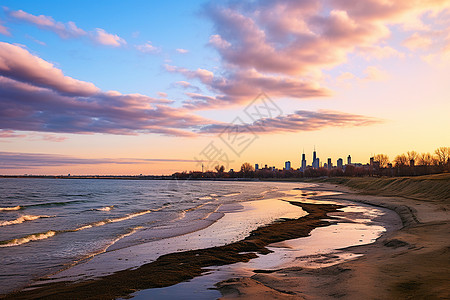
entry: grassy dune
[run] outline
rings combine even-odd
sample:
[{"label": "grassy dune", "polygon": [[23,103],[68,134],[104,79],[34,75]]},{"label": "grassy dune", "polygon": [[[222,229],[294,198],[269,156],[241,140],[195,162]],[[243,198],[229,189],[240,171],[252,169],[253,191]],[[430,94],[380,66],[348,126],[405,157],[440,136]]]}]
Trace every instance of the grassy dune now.
[{"label": "grassy dune", "polygon": [[372,177],[361,177],[363,178],[353,177],[349,178],[343,177],[316,179],[315,182],[322,182],[340,184],[362,191],[368,194],[387,196],[399,196],[423,200],[434,201],[443,201],[450,200],[450,173],[439,174],[413,177],[384,177],[380,178]]}]

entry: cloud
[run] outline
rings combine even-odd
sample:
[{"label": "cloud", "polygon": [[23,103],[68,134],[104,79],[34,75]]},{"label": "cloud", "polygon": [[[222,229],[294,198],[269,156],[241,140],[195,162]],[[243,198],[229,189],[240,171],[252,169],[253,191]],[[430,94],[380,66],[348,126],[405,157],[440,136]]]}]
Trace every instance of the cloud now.
[{"label": "cloud", "polygon": [[50,63],[38,57],[33,55],[26,50],[18,46],[7,43],[0,42],[0,75],[19,81],[27,83],[39,87],[49,88],[63,94],[83,96],[92,95],[100,91],[94,84],[74,79],[63,74],[62,71],[56,68]]},{"label": "cloud", "polygon": [[180,48],[176,49],[176,50],[178,53],[185,54],[189,52],[188,50]]},{"label": "cloud", "polygon": [[22,10],[14,11],[10,11],[9,9],[5,8],[7,15],[17,20],[23,21],[37,26],[43,29],[50,30],[54,32],[63,38],[74,38],[82,36],[87,34],[85,31],[77,27],[75,23],[70,21],[66,23],[56,22],[52,17],[48,16],[41,15],[37,16],[33,15]]},{"label": "cloud", "polygon": [[380,81],[384,80],[388,78],[388,74],[377,67],[375,66],[369,66],[365,69],[364,73],[367,75],[362,79],[366,80],[375,81]]},{"label": "cloud", "polygon": [[[165,66],[168,71],[182,74],[188,78],[200,80],[204,84],[212,91],[218,93],[215,97],[192,97],[185,102],[185,107],[191,109],[207,109],[239,104],[246,103],[253,99],[256,95],[263,91],[273,97],[287,97],[300,99],[314,97],[325,97],[331,95],[331,90],[322,87],[316,82],[309,80],[296,78],[291,76],[265,75],[253,70],[237,71],[226,76],[228,77],[215,77],[213,73],[209,71],[201,69],[194,71],[172,66]],[[187,94],[189,97],[193,94]]]},{"label": "cloud", "polygon": [[[6,14],[10,17],[16,19],[14,20],[25,22],[36,26],[42,29],[52,31],[64,39],[73,38],[78,38],[84,36],[89,36],[91,40],[98,44],[107,46],[118,47],[125,45],[127,41],[115,34],[108,33],[103,28],[97,28],[91,32],[87,32],[77,26],[74,22],[70,21],[65,23],[56,21],[50,16],[40,15],[34,15],[22,10],[12,11],[5,7],[4,9]],[[1,30],[2,26],[0,24],[0,34]]]},{"label": "cloud", "polygon": [[137,50],[143,53],[158,53],[160,50],[160,48],[153,46],[151,42],[149,41],[145,44],[141,45],[137,45],[135,46]]},{"label": "cloud", "polygon": [[19,138],[27,136],[23,134],[18,134],[12,130],[0,130],[0,138]]},{"label": "cloud", "polygon": [[349,72],[344,72],[341,74],[336,78],[336,82],[341,84],[344,83],[344,84],[352,80],[356,80],[361,82],[370,81],[381,81],[385,80],[389,78],[389,74],[386,72],[375,66],[369,66],[363,71],[364,75],[365,76],[359,77]]},{"label": "cloud", "polygon": [[10,34],[9,29],[2,24],[3,22],[0,21],[0,34],[6,35],[7,36],[11,36],[11,32]]},{"label": "cloud", "polygon": [[[235,73],[231,78],[215,77],[212,72],[202,69],[194,71],[175,67],[167,67],[175,72],[180,72],[191,78],[200,80],[224,94],[220,96],[209,96],[198,93],[185,93],[193,101],[185,104],[185,108],[176,108],[168,106],[173,101],[166,99],[154,98],[139,94],[122,94],[116,91],[101,91],[91,83],[76,80],[65,75],[51,64],[31,54],[25,49],[6,43],[0,43],[0,127],[3,136],[12,137],[18,131],[27,131],[45,133],[70,133],[79,134],[100,133],[124,135],[147,133],[186,137],[213,133],[227,124],[212,120],[194,114],[188,109],[189,104],[197,109],[203,106],[221,105],[253,97],[255,87],[265,88],[276,95],[287,94],[294,96],[299,93],[303,96],[316,95],[320,90],[312,84],[284,77],[264,76],[256,72]],[[333,113],[299,111],[294,115],[263,120],[272,132],[311,130],[329,126],[358,126],[375,123],[374,119],[362,116]],[[41,134],[40,138],[55,141],[61,140],[58,136]],[[279,122],[284,123],[285,129],[279,129]],[[255,128],[261,124],[254,123]]]},{"label": "cloud", "polygon": [[191,79],[194,78],[200,79],[203,83],[207,83],[211,82],[214,77],[214,73],[210,71],[204,69],[198,68],[198,69],[194,71],[179,67],[170,65],[165,65],[165,69],[170,72],[174,73],[178,73],[182,74],[186,77]]},{"label": "cloud", "polygon": [[396,58],[404,58],[405,54],[389,46],[362,46],[357,49],[360,54],[364,56],[367,60],[376,59],[380,60],[393,57]]},{"label": "cloud", "polygon": [[[311,111],[299,110],[292,114],[279,116],[274,118],[264,118],[256,121],[251,124],[246,125],[246,128],[253,133],[262,134],[268,134],[289,132],[314,131],[329,127],[343,127],[366,126],[382,123],[385,121],[384,120],[366,116],[326,110],[320,110],[316,112]],[[201,129],[201,132],[214,133],[220,133],[226,131],[230,124],[220,124],[205,126]]]},{"label": "cloud", "polygon": [[[433,22],[438,20],[441,12],[450,7],[450,1],[433,0],[393,1],[378,0],[358,1],[353,0],[307,1],[256,0],[248,2],[231,1],[211,2],[205,6],[205,13],[213,23],[214,33],[210,36],[209,45],[217,50],[221,58],[222,72],[200,74],[201,69],[189,70],[182,67],[166,66],[167,71],[180,73],[189,79],[197,79],[216,96],[206,97],[202,100],[197,96],[186,101],[185,106],[191,109],[207,109],[225,105],[233,105],[249,101],[262,90],[274,98],[284,97],[298,99],[331,96],[332,92],[325,85],[324,72],[345,64],[350,54],[358,54],[367,59],[402,58],[406,55],[388,44],[394,25],[399,31],[426,30],[433,26]],[[375,78],[374,69],[369,69],[368,78]]]},{"label": "cloud", "polygon": [[177,159],[160,159],[156,158],[152,159],[128,158],[97,158],[93,159],[89,158],[82,158],[71,156],[55,154],[29,153],[11,152],[0,152],[0,169],[29,169],[41,167],[63,166],[72,165],[85,165],[108,164],[141,164],[157,162],[168,162],[189,163],[196,162],[195,160]]},{"label": "cloud", "polygon": [[430,47],[432,43],[432,41],[431,37],[425,36],[420,35],[419,33],[415,32],[415,33],[406,39],[402,42],[402,45],[412,50],[422,49],[426,49]]},{"label": "cloud", "polygon": [[119,47],[126,44],[126,41],[122,38],[117,35],[111,34],[100,28],[96,28],[95,33],[92,37],[94,41],[98,43],[98,44],[115,47]]},{"label": "cloud", "polygon": [[139,94],[122,94],[116,91],[103,92],[90,83],[76,80],[70,77],[63,75],[62,71],[56,68],[51,64],[17,46],[5,43],[0,43],[0,128],[6,130],[64,133],[99,133],[122,134],[157,133],[166,135],[189,136],[195,135],[191,130],[213,121],[189,113],[184,109],[177,109],[166,106],[173,101],[166,99],[154,98]]},{"label": "cloud", "polygon": [[158,92],[157,94],[161,97],[163,98],[167,98],[168,94],[164,92]]}]

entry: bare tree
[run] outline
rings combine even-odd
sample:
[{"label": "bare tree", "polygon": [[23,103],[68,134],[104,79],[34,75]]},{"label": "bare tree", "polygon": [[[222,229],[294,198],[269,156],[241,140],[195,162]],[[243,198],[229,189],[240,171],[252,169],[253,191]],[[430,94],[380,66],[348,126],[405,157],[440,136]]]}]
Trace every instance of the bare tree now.
[{"label": "bare tree", "polygon": [[418,157],[418,165],[427,166],[431,166],[429,165],[435,164],[436,159],[433,156],[433,155],[428,152],[429,153],[421,153]]},{"label": "bare tree", "polygon": [[243,163],[241,167],[241,171],[245,173],[249,173],[253,171],[254,171],[254,169],[252,165],[250,163],[246,162],[244,163]]},{"label": "bare tree", "polygon": [[400,154],[402,155],[397,155],[394,160],[395,165],[396,167],[400,167],[404,166],[409,165],[409,161],[407,156],[404,154]]},{"label": "bare tree", "polygon": [[386,168],[390,161],[388,156],[385,154],[378,154],[374,156],[374,161],[379,163],[379,166],[382,168]]},{"label": "bare tree", "polygon": [[408,165],[411,160],[412,160],[416,161],[418,157],[418,153],[415,151],[408,151],[406,155],[408,163]]},{"label": "bare tree", "polygon": [[436,158],[439,165],[444,165],[450,162],[450,147],[440,147],[435,150],[435,152]]},{"label": "bare tree", "polygon": [[221,166],[217,165],[216,167],[215,165],[215,170],[219,173],[223,173],[225,169],[225,168],[222,164]]}]

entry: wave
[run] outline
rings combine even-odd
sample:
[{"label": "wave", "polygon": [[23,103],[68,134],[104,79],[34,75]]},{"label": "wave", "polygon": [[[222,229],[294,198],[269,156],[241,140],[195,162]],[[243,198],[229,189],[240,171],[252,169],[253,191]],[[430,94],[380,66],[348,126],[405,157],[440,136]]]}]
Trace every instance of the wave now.
[{"label": "wave", "polygon": [[[106,224],[118,222],[130,219],[135,217],[144,215],[153,212],[159,211],[167,207],[169,205],[163,205],[163,206],[155,209],[142,211],[126,215],[126,216],[113,219],[108,219],[90,224],[84,225],[76,229],[59,231],[55,230],[51,230],[44,233],[39,233],[33,234],[20,238],[4,241],[0,241],[0,247],[5,247],[18,246],[30,242],[49,238],[53,236],[58,233],[63,233],[80,231],[86,229],[94,227],[101,226]],[[141,229],[137,227],[136,230]],[[130,235],[135,232],[134,230]],[[44,217],[43,215],[38,217]]]},{"label": "wave", "polygon": [[22,206],[16,206],[14,207],[0,207],[0,211],[14,211],[19,210],[23,208]]},{"label": "wave", "polygon": [[17,246],[33,241],[35,241],[49,238],[55,235],[58,232],[50,230],[44,233],[39,233],[33,234],[20,238],[10,240],[6,241],[0,241],[0,247],[6,247]]},{"label": "wave", "polygon": [[100,211],[109,211],[113,209],[114,207],[114,205],[110,205],[112,206],[102,207],[104,208],[95,209],[93,210]]},{"label": "wave", "polygon": [[36,220],[42,218],[49,218],[52,216],[42,215],[24,215],[14,220],[8,221],[2,221],[0,222],[0,226],[4,226],[20,224],[27,221],[31,221]]},{"label": "wave", "polygon": [[34,204],[27,205],[25,206],[21,206],[24,208],[33,207],[52,206],[63,206],[72,204],[77,203],[82,203],[89,202],[86,200],[71,200],[73,201],[55,202],[49,202]]},{"label": "wave", "polygon": [[185,212],[193,211],[198,209],[208,204],[209,204],[213,203],[210,201],[202,204],[200,204],[194,207],[183,210]]},{"label": "wave", "polygon": [[146,210],[134,213],[129,214],[123,217],[115,218],[111,219],[107,219],[82,226],[70,231],[79,231],[95,227],[106,225],[106,224],[119,222],[134,218],[140,216],[153,212],[159,211],[167,207],[169,205],[162,205],[164,206],[154,209],[150,210]]},{"label": "wave", "polygon": [[227,197],[236,196],[241,194],[241,192],[233,192],[235,193],[231,193],[223,195],[223,197]]}]

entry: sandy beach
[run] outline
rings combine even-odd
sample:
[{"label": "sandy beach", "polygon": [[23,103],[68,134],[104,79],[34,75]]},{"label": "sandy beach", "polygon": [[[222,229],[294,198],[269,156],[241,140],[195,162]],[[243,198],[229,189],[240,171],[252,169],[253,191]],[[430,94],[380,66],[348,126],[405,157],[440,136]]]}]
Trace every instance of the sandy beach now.
[{"label": "sandy beach", "polygon": [[[449,296],[449,235],[448,198],[434,200],[429,198],[395,197],[368,195],[344,186],[328,183],[314,183],[289,191],[281,198],[241,203],[241,209],[233,208],[216,222],[199,232],[185,235],[162,242],[158,249],[166,252],[159,255],[145,244],[106,253],[46,280],[38,281],[30,288],[6,296],[6,299],[62,299],[111,299],[123,297],[135,297],[139,299],[158,298],[153,292],[167,286],[171,292],[178,290],[182,296],[189,282],[200,282],[220,266],[233,270],[209,278],[224,298],[261,299],[442,299]],[[229,231],[221,232],[223,224],[234,224],[236,230],[246,224],[241,239],[230,240]],[[260,217],[262,213],[272,216],[266,225],[258,225],[248,219]],[[183,241],[188,239],[196,245],[194,249],[182,248]],[[324,252],[308,250],[308,245],[330,248]],[[371,214],[370,227],[366,226],[361,209],[367,214]],[[346,225],[354,231],[363,230],[355,236],[347,236]],[[280,209],[277,222],[272,213],[266,214],[275,207]],[[342,235],[336,235],[333,242],[330,233],[337,234],[336,223],[339,222]],[[382,218],[383,226],[378,229],[377,218]],[[220,297],[219,293],[211,293],[213,299]],[[222,238],[221,244],[217,244],[217,235]]]},{"label": "sandy beach", "polygon": [[247,278],[234,278],[217,284],[225,298],[260,299],[330,299],[334,298],[345,299],[448,299],[450,295],[450,243],[448,238],[450,234],[450,223],[448,198],[437,200],[433,198],[392,197],[365,195],[358,191],[339,185],[321,183],[316,189],[327,191],[341,191],[342,195],[328,196],[337,200],[349,200],[387,208],[396,212],[401,218],[403,225],[402,229],[386,233],[374,243],[345,249],[357,255],[363,255],[356,259],[328,267],[316,268],[305,268],[294,266],[266,273],[259,273]]}]

